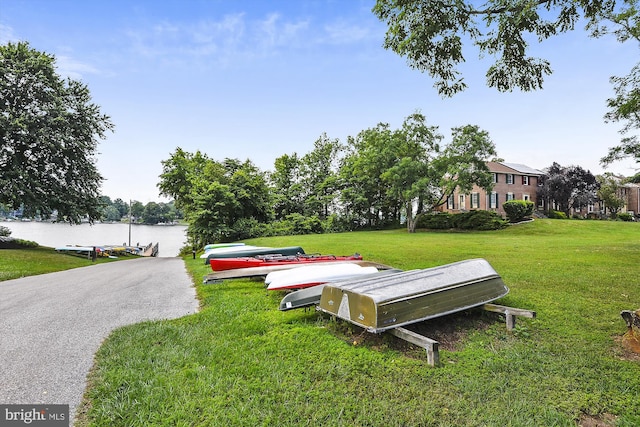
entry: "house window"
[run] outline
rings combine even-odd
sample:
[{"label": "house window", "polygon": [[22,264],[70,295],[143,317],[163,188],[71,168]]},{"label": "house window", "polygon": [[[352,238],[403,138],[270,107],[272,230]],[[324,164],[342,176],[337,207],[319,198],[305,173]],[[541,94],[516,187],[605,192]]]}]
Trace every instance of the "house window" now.
[{"label": "house window", "polygon": [[448,197],[447,202],[447,208],[451,210],[452,210],[455,208],[454,205],[454,195],[452,194]]},{"label": "house window", "polygon": [[493,183],[498,183],[498,174],[496,173],[494,173],[492,174],[493,178]]},{"label": "house window", "polygon": [[496,192],[492,192],[490,196],[490,208],[492,209],[496,209],[498,204],[498,195]]},{"label": "house window", "polygon": [[474,209],[478,209],[479,207],[480,196],[479,193],[472,193],[471,196],[471,208]]},{"label": "house window", "polygon": [[512,193],[507,193],[507,195],[506,200],[509,201],[514,200],[514,194]]},{"label": "house window", "polygon": [[522,176],[522,184],[525,185],[530,185],[529,178],[529,176]]},{"label": "house window", "polygon": [[530,195],[528,194],[523,194],[523,200],[525,201],[529,201],[530,199]]},{"label": "house window", "polygon": [[465,196],[464,194],[460,194],[459,197],[459,209],[465,209],[466,204],[465,203]]},{"label": "house window", "polygon": [[507,184],[514,184],[514,175],[512,174],[506,174],[506,180]]},{"label": "house window", "polygon": [[588,213],[593,213],[595,211],[595,207],[593,203],[589,203],[587,209]]}]

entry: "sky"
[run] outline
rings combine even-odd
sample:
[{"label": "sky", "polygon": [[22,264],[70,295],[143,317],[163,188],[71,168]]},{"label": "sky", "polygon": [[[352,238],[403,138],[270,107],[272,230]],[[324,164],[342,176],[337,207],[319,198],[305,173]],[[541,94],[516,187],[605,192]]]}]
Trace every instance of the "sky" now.
[{"label": "sky", "polygon": [[[577,165],[597,175],[605,172],[598,160],[619,143],[621,124],[605,123],[606,100],[614,95],[608,77],[626,75],[638,59],[637,44],[621,44],[612,37],[593,39],[580,26],[573,32],[531,46],[531,55],[549,59],[554,74],[546,78],[543,91],[502,93],[486,87],[484,75],[493,58],[483,58],[470,46],[464,50],[466,62],[460,67],[469,89],[449,99],[439,96],[429,75],[410,68],[405,59],[383,48],[386,26],[372,14],[373,0],[0,0],[0,43],[27,41],[32,48],[55,56],[59,74],[85,83],[101,112],[111,117],[116,129],[100,141],[96,165],[105,179],[101,193],[113,199],[166,202],[157,189],[163,161],[169,159],[178,147],[193,153],[199,150],[215,160],[248,159],[264,171],[272,171],[275,159],[285,154],[306,155],[323,133],[346,144],[347,138],[383,122],[398,129],[405,118],[418,110],[426,116],[428,125],[438,126],[446,144],[451,138],[451,128],[472,124],[488,132],[501,159],[541,170],[555,162],[564,166]],[[606,171],[629,176],[637,173],[631,160],[613,163]]]}]

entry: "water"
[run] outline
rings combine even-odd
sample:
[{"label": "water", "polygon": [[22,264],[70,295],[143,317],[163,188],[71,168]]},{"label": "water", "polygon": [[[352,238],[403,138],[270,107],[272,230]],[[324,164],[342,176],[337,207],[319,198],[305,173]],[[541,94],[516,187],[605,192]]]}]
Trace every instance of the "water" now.
[{"label": "water", "polygon": [[[129,224],[125,223],[107,224],[89,224],[71,225],[64,223],[5,221],[0,221],[0,225],[9,228],[12,232],[11,237],[38,242],[40,246],[54,247],[70,245],[90,246],[101,245],[119,245],[129,243]],[[146,245],[150,243],[159,243],[159,257],[173,257],[178,255],[181,248],[186,245],[186,226],[175,225],[171,226],[156,226],[131,224],[131,245]]]}]

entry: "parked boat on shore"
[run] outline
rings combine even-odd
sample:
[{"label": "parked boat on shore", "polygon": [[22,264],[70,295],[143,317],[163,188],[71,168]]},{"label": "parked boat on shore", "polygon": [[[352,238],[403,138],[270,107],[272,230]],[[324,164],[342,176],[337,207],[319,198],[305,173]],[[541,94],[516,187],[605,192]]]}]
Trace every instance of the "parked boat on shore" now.
[{"label": "parked boat on shore", "polygon": [[374,267],[363,267],[357,264],[347,263],[340,263],[324,264],[318,265],[300,266],[287,270],[272,272],[267,275],[265,281],[268,290],[301,289],[319,285],[324,283],[373,274],[380,272]]},{"label": "parked boat on shore", "polygon": [[232,247],[215,249],[206,253],[205,264],[210,264],[211,259],[222,258],[253,257],[260,255],[283,255],[281,256],[304,254],[304,250],[300,246],[282,247],[278,248],[262,247],[256,247],[248,248],[245,246],[240,246],[238,247]]},{"label": "parked boat on shore", "polygon": [[245,246],[245,243],[238,242],[236,243],[226,243],[208,244],[203,247],[203,248],[205,252],[214,249],[230,247],[234,247]]},{"label": "parked boat on shore", "polygon": [[297,254],[295,255],[257,255],[253,257],[216,258],[210,260],[210,264],[213,271],[222,271],[242,268],[263,267],[273,265],[301,265],[323,263],[330,262],[347,261],[362,260],[362,256],[358,254],[347,256],[321,255],[309,254]]},{"label": "parked boat on shore", "polygon": [[329,283],[324,286],[319,306],[320,310],[353,323],[375,333],[483,305],[506,295],[510,291],[497,273],[485,259],[474,259],[422,270],[414,270],[395,274]]}]

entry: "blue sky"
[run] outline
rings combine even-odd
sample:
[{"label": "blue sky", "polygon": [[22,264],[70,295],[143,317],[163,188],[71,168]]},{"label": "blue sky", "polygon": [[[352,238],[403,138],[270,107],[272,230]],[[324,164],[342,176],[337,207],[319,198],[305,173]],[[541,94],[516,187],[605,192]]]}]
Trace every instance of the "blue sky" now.
[{"label": "blue sky", "polygon": [[[97,166],[104,177],[103,194],[124,200],[161,201],[156,186],[162,163],[179,147],[191,152],[198,150],[219,161],[227,157],[251,160],[263,170],[272,170],[275,159],[284,154],[306,154],[323,132],[345,143],[347,138],[384,121],[396,129],[409,114],[419,109],[449,142],[451,128],[473,123],[488,131],[502,159],[541,169],[555,161],[565,166],[579,165],[595,174],[604,172],[598,160],[620,141],[619,124],[605,124],[606,99],[614,94],[608,77],[626,74],[637,61],[637,45],[621,44],[612,38],[590,39],[582,29],[533,46],[532,55],[549,59],[554,73],[547,78],[543,91],[502,93],[484,86],[484,74],[492,58],[478,59],[477,51],[470,48],[465,51],[466,62],[461,69],[470,88],[449,100],[439,97],[429,76],[408,68],[404,59],[382,48],[385,26],[370,12],[375,0],[182,0],[103,0],[0,0],[0,43],[26,41],[34,48],[56,56],[59,74],[85,82],[103,113],[109,115],[117,128],[100,142]],[[633,161],[613,163],[607,170],[626,175],[635,174]]]}]

